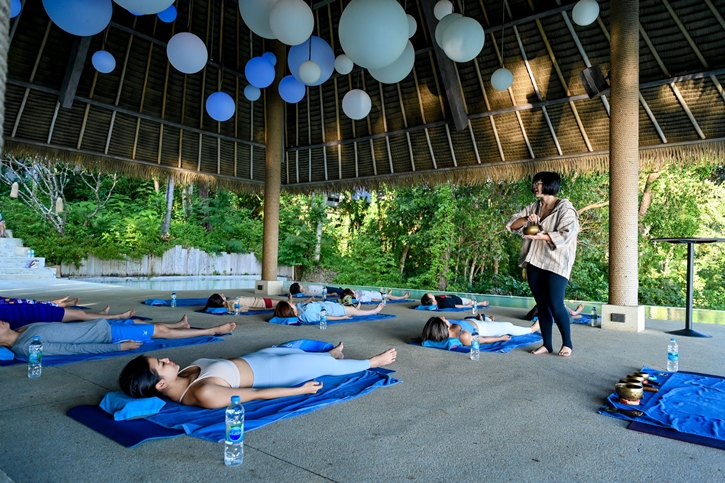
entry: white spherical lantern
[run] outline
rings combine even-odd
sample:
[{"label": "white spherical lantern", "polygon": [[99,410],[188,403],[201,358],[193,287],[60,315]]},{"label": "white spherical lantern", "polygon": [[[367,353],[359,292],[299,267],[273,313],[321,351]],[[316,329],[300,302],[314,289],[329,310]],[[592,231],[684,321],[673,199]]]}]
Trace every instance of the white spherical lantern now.
[{"label": "white spherical lantern", "polygon": [[318,81],[321,75],[321,71],[320,67],[314,60],[309,60],[302,63],[299,69],[299,75],[303,83],[309,85],[313,84]]},{"label": "white spherical lantern", "polygon": [[371,109],[372,104],[369,96],[365,91],[358,89],[354,89],[345,94],[342,103],[343,112],[350,118],[354,120],[358,120],[362,119],[368,115]]},{"label": "white spherical lantern", "polygon": [[409,14],[407,15],[408,21],[408,38],[412,38],[416,32],[417,30],[417,22],[414,17]]},{"label": "white spherical lantern", "polygon": [[496,90],[503,91],[507,90],[512,84],[513,79],[513,75],[509,69],[503,68],[499,68],[492,74],[491,79],[491,84]]},{"label": "white spherical lantern", "polygon": [[47,14],[56,25],[63,30],[74,35],[81,36],[91,36],[101,32],[109,25],[113,11],[113,4],[111,0],[43,0],[43,5]]},{"label": "white spherical lantern", "polygon": [[215,120],[221,122],[227,121],[234,115],[236,107],[234,101],[230,95],[224,92],[215,92],[207,98],[205,105],[207,113]]},{"label": "white spherical lantern", "polygon": [[443,48],[442,40],[444,32],[451,23],[456,20],[462,18],[462,14],[452,13],[443,18],[436,26],[435,35],[436,42],[439,46],[439,47]]},{"label": "white spherical lantern", "polygon": [[409,40],[406,48],[401,56],[394,62],[388,66],[378,69],[369,69],[369,72],[374,79],[386,84],[392,84],[400,82],[409,75],[413,67],[415,59],[415,51],[411,42]]},{"label": "white spherical lantern", "polygon": [[439,0],[434,7],[434,14],[436,18],[440,21],[445,17],[453,12],[454,5],[448,0]]},{"label": "white spherical lantern", "polygon": [[442,37],[442,47],[447,56],[452,60],[456,62],[467,62],[473,60],[481,51],[483,47],[485,39],[484,30],[478,21],[469,17],[461,17],[451,22],[445,30]]},{"label": "white spherical lantern", "polygon": [[206,65],[208,57],[206,46],[202,40],[197,36],[188,32],[181,32],[173,36],[169,41],[167,45],[167,56],[171,64],[178,70],[187,74],[193,74],[202,70]]},{"label": "white spherical lantern", "polygon": [[173,4],[175,0],[114,0],[117,4],[126,9],[135,13],[142,14],[156,14],[165,10]]},{"label": "white spherical lantern", "polygon": [[271,11],[277,2],[277,0],[242,0],[238,2],[240,13],[245,23],[254,33],[263,38],[272,39],[276,38],[271,29],[269,21]]},{"label": "white spherical lantern", "polygon": [[366,68],[381,68],[394,62],[403,52],[407,44],[409,28],[407,16],[401,5],[394,0],[352,0],[344,10],[340,18],[338,29],[340,44],[344,52],[354,63]]},{"label": "white spherical lantern", "polygon": [[250,101],[255,101],[259,99],[261,95],[261,93],[260,89],[252,85],[248,85],[244,88],[244,92],[245,98],[246,98]]},{"label": "white spherical lantern", "polygon": [[278,88],[280,96],[285,102],[294,104],[299,102],[303,99],[306,92],[306,87],[291,75],[288,75],[280,81]]},{"label": "white spherical lantern", "polygon": [[21,0],[11,0],[10,5],[10,18],[13,18],[20,14],[20,13],[22,9],[22,5]]},{"label": "white spherical lantern", "polygon": [[104,74],[112,72],[116,66],[116,61],[112,54],[107,51],[103,50],[99,50],[93,54],[92,59],[92,64],[97,71]]},{"label": "white spherical lantern", "polygon": [[335,60],[334,66],[336,71],[342,75],[346,75],[352,71],[354,64],[350,58],[344,54],[340,54]]},{"label": "white spherical lantern", "polygon": [[580,26],[587,26],[593,23],[597,18],[599,14],[600,8],[596,0],[580,0],[574,7],[572,11],[572,18],[575,23]]},{"label": "white spherical lantern", "polygon": [[299,45],[312,35],[314,27],[314,17],[310,6],[302,0],[278,0],[271,10],[269,18],[270,28],[275,36],[283,43],[289,45]]}]

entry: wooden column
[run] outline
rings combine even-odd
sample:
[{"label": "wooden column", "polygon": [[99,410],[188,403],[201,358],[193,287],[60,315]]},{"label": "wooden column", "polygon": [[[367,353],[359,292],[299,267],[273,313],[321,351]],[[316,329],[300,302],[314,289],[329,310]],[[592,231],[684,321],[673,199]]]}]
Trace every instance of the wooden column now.
[{"label": "wooden column", "polygon": [[3,136],[4,130],[5,110],[4,106],[7,72],[7,63],[8,51],[10,43],[9,39],[10,21],[9,17],[10,13],[10,0],[0,0],[0,154],[2,154],[4,145],[4,140]]},{"label": "wooden column", "polygon": [[262,281],[277,281],[279,234],[279,218],[281,183],[281,166],[284,154],[284,113],[285,105],[278,92],[278,83],[285,76],[286,56],[286,48],[281,42],[274,40],[268,42],[269,50],[277,57],[275,82],[265,90],[266,100],[266,117],[265,121],[266,139],[265,166],[266,166],[264,200],[263,256],[262,263]]}]

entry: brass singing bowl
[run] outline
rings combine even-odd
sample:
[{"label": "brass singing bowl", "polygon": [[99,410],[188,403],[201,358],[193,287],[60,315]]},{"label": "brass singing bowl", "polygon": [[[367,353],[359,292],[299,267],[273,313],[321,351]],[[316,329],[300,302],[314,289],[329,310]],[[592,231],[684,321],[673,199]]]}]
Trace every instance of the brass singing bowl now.
[{"label": "brass singing bowl", "polygon": [[538,234],[541,230],[541,228],[537,225],[528,225],[530,226],[526,226],[523,230],[524,235],[534,235]]},{"label": "brass singing bowl", "polygon": [[618,395],[623,399],[634,401],[642,398],[644,393],[642,384],[624,383],[616,383],[615,386],[615,390]]},{"label": "brass singing bowl", "polygon": [[627,377],[620,379],[619,383],[630,384],[634,384],[643,385],[641,381],[636,378]]},{"label": "brass singing bowl", "polygon": [[638,371],[638,372],[631,373],[636,376],[643,377],[646,382],[649,379],[650,375],[650,374],[646,372]]},{"label": "brass singing bowl", "polygon": [[638,381],[638,383],[643,384],[645,383],[646,378],[642,376],[635,373],[634,373],[626,376],[627,379],[632,379]]}]

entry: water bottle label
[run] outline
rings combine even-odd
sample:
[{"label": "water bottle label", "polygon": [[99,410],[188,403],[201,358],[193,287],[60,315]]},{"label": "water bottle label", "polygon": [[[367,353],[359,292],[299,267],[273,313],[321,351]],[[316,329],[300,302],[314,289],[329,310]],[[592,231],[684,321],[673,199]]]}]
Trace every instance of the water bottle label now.
[{"label": "water bottle label", "polygon": [[477,341],[473,340],[471,346],[472,350],[477,351],[479,350],[480,346],[479,341]]},{"label": "water bottle label", "polygon": [[230,426],[227,432],[227,441],[235,443],[243,442],[244,436],[243,425],[234,425]]},{"label": "water bottle label", "polygon": [[671,361],[677,361],[679,360],[679,356],[678,353],[668,353],[668,360]]},{"label": "water bottle label", "polygon": [[42,362],[42,353],[31,353],[29,356],[29,363],[32,364],[41,364]]}]

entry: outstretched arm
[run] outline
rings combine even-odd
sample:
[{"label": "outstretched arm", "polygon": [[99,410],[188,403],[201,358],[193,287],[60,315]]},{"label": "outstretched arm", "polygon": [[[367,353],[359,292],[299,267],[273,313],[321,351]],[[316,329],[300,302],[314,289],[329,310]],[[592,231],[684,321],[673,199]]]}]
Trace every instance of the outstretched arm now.
[{"label": "outstretched arm", "polygon": [[194,405],[206,408],[222,408],[228,406],[230,400],[232,396],[239,396],[242,403],[257,400],[269,400],[283,397],[307,394],[314,394],[322,388],[322,382],[310,381],[299,387],[289,388],[280,387],[276,388],[255,389],[253,388],[231,388],[209,383],[205,384],[200,384],[196,387],[192,386],[183,399],[183,404],[190,405]]}]

